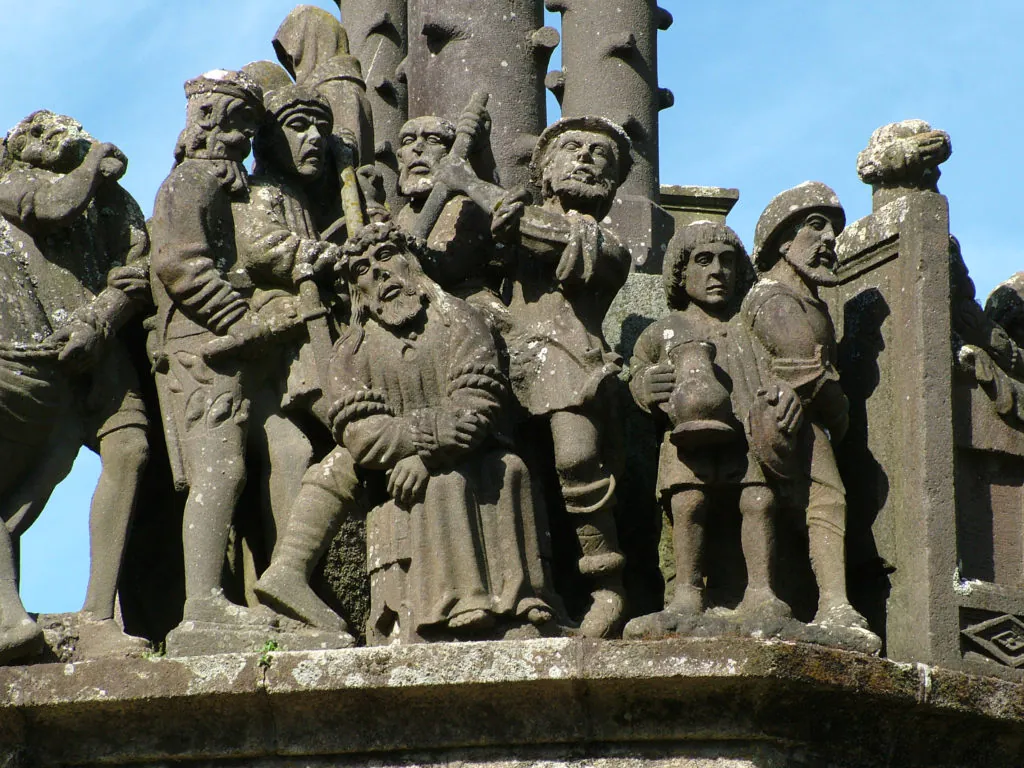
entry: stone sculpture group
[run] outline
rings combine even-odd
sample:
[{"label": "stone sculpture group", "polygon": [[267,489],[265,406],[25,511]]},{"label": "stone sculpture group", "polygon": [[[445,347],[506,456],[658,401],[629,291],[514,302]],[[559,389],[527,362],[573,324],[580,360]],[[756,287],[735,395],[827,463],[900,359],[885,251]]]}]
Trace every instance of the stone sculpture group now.
[{"label": "stone sculpture group", "polygon": [[[168,653],[251,649],[270,636],[295,649],[438,641],[573,635],[640,640],[676,635],[780,637],[878,654],[883,642],[847,596],[847,499],[836,447],[850,426],[850,405],[840,379],[836,328],[821,291],[836,285],[844,210],[830,187],[810,181],[778,194],[760,215],[749,256],[739,236],[720,219],[679,226],[664,252],[663,285],[668,310],[638,335],[627,367],[605,340],[602,323],[635,266],[636,187],[630,167],[651,171],[643,132],[598,114],[566,114],[524,145],[488,111],[489,92],[472,92],[457,114],[419,114],[398,127],[395,143],[377,142],[367,84],[338,19],[305,5],[288,16],[273,41],[279,60],[206,73],[187,82],[185,124],[149,222],[118,183],[128,162],[115,146],[95,140],[72,118],[38,111],[9,131],[0,160],[0,514],[0,662],[25,661],[42,648],[43,632],[18,599],[16,546],[83,444],[100,453],[103,468],[90,511],[91,573],[78,639],[84,656],[139,652],[148,642],[123,632],[114,608],[133,512],[143,494],[161,494],[180,506],[184,592]],[[957,365],[987,393],[1000,417],[1024,429],[1024,282],[1011,278],[981,310],[964,269],[957,298]],[[949,137],[916,120],[879,128],[857,166],[883,205],[911,189],[934,191],[938,165],[950,155]],[[633,518],[665,512],[675,576],[662,611],[642,613],[629,604],[628,558],[658,559],[657,540],[626,552],[620,529]],[[315,572],[343,524],[365,521],[365,556],[350,565],[366,576],[367,617],[343,616]],[[621,413],[630,395],[659,436],[656,499],[625,498],[618,490],[625,472]],[[804,535],[800,568],[812,573],[817,609],[801,618],[775,586],[793,561],[778,557],[778,528],[794,527]],[[166,447],[173,488],[144,487],[143,477],[155,443]],[[712,587],[723,566],[746,573],[743,594],[722,601]],[[735,534],[739,561],[715,562],[722,530]],[[529,158],[529,175],[499,171],[516,154]]]}]

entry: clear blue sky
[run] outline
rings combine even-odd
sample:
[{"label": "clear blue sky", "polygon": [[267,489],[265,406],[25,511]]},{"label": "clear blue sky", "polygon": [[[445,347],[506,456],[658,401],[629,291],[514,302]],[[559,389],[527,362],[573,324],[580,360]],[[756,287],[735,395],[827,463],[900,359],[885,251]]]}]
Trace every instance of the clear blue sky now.
[{"label": "clear blue sky", "polygon": [[[1024,95],[1024,47],[1018,43],[1024,24],[1024,4],[1017,0],[966,3],[961,0],[792,0],[717,2],[662,0],[675,17],[673,29],[660,35],[660,80],[676,94],[676,107],[662,113],[661,181],[740,188],[741,198],[729,221],[749,245],[758,214],[773,194],[810,178],[835,187],[851,221],[870,212],[870,193],[855,174],[855,158],[876,126],[902,119],[919,117],[952,134],[954,154],[944,167],[940,188],[950,199],[952,223],[982,298],[1001,280],[1024,266],[1017,243],[1022,226],[1015,208],[1022,184],[1016,131]],[[173,143],[184,122],[183,81],[211,68],[237,68],[255,59],[274,58],[269,39],[293,4],[285,0],[0,0],[5,30],[0,66],[6,77],[0,105],[0,130],[6,130],[34,109],[45,108],[77,117],[96,138],[120,145],[131,161],[123,182],[149,214],[157,188],[171,166]],[[79,609],[85,588],[88,503],[99,462],[85,455],[23,542],[23,595],[29,610],[53,612]],[[315,3],[336,11],[333,1]]]}]

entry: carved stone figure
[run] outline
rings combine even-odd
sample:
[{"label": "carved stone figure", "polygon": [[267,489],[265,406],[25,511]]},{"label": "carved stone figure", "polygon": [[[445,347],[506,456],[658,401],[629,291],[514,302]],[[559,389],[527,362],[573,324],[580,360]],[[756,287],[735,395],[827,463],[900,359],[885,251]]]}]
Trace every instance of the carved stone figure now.
[{"label": "carved stone figure", "polygon": [[[630,621],[626,637],[652,637],[694,630],[705,608],[704,531],[737,502],[743,519],[741,541],[747,572],[747,588],[735,615],[751,630],[764,631],[791,615],[789,608],[772,590],[773,533],[776,511],[775,497],[756,456],[749,450],[743,427],[762,387],[746,330],[736,317],[741,302],[753,281],[754,272],[739,237],[725,224],[701,221],[680,229],[669,244],[664,271],[666,297],[673,312],[645,329],[637,341],[631,363],[630,388],[639,407],[652,414],[663,433],[659,462],[658,494],[672,522],[675,563],[675,593],[664,611]],[[773,400],[781,431],[789,433],[801,418],[800,400],[787,385],[775,390]]]},{"label": "carved stone figure", "polygon": [[[459,131],[465,135],[467,147],[477,140],[488,118],[485,112],[481,114],[469,110],[461,116],[459,128],[446,119],[434,115],[410,119],[401,129],[397,155],[399,163],[398,183],[400,192],[410,200],[399,212],[396,221],[400,229],[425,241],[421,250],[424,269],[444,290],[465,300],[484,313],[494,329],[507,329],[507,309],[498,296],[503,272],[502,253],[510,250],[495,243],[491,237],[489,216],[465,195],[456,195],[445,201],[446,194],[435,182],[435,170],[448,159]],[[443,207],[438,211],[427,201],[440,194]]]},{"label": "carved stone figure", "polygon": [[124,635],[114,617],[118,578],[130,521],[149,452],[147,415],[140,395],[138,377],[118,332],[125,323],[149,304],[148,262],[149,238],[139,204],[118,184],[128,161],[115,145],[97,142],[73,119],[41,110],[23,120],[7,134],[0,163],[0,227],[5,246],[0,273],[3,306],[0,310],[0,518],[0,662],[26,655],[41,645],[42,632],[26,613],[19,599],[12,543],[34,522],[58,482],[68,473],[80,446],[86,445],[101,455],[102,469],[90,510],[90,577],[79,629],[81,650],[91,656],[147,648],[145,641]]},{"label": "carved stone figure", "polygon": [[324,9],[311,5],[299,5],[288,14],[274,36],[273,45],[281,63],[295,79],[296,83],[315,90],[327,100],[333,115],[332,133],[350,148],[359,162],[373,162],[373,126],[371,108],[366,97],[366,88],[358,58],[350,54],[348,36],[345,29],[336,17]]},{"label": "carved stone figure", "polygon": [[332,370],[335,395],[333,423],[336,437],[366,470],[386,471],[389,501],[372,512],[368,524],[371,612],[367,634],[371,643],[472,636],[496,626],[545,625],[554,615],[543,596],[544,584],[529,476],[522,461],[505,448],[499,431],[506,391],[492,337],[481,317],[464,302],[447,294],[421,272],[400,231],[389,223],[371,224],[345,245],[345,272],[353,301],[353,328],[339,341]]},{"label": "carved stone figure", "polygon": [[178,487],[189,489],[183,519],[186,597],[183,622],[265,625],[267,620],[233,604],[224,594],[221,578],[232,520],[245,480],[253,379],[262,375],[255,359],[302,323],[295,303],[282,299],[259,308],[252,300],[251,281],[239,277],[233,206],[248,203],[249,181],[242,162],[250,152],[250,141],[264,113],[261,88],[243,73],[215,70],[186,83],[187,105],[186,126],[178,141],[175,167],[158,192],[152,223],[154,250],[152,259],[153,291],[158,313],[151,344],[170,457]]},{"label": "carved stone figure", "polygon": [[558,478],[567,511],[573,519],[582,553],[578,566],[592,586],[592,602],[583,619],[581,632],[595,638],[617,634],[624,608],[621,576],[624,560],[619,550],[615,520],[615,480],[609,455],[610,415],[605,384],[620,370],[618,357],[609,351],[600,327],[608,306],[629,275],[630,256],[614,234],[600,223],[610,209],[616,189],[629,170],[630,140],[618,125],[599,117],[564,118],[543,131],[533,155],[534,178],[544,194],[541,206],[526,206],[518,196],[475,178],[467,164],[445,164],[439,176],[449,187],[463,191],[492,215],[492,230],[498,239],[518,247],[518,259],[509,311],[512,326],[504,333],[510,356],[510,375],[516,396],[527,413],[551,429]]},{"label": "carved stone figure", "polygon": [[298,301],[308,333],[280,347],[276,371],[264,385],[281,409],[265,428],[272,469],[284,470],[286,476],[270,482],[270,503],[279,536],[274,543],[272,561],[255,586],[255,595],[268,606],[317,627],[334,631],[351,644],[346,624],[311,588],[308,580],[360,491],[351,457],[340,447],[313,465],[313,443],[296,415],[311,411],[327,424],[325,391],[332,350],[328,311],[321,296],[330,290],[341,247],[322,241],[310,211],[309,195],[328,166],[328,139],[332,123],[331,108],[314,90],[285,80],[287,84],[264,93],[266,115],[254,141],[255,164],[248,203],[235,208],[238,262],[254,283],[253,302],[263,307],[280,300]]},{"label": "carved stone figure", "polygon": [[836,463],[832,442],[842,440],[849,422],[848,401],[841,388],[836,367],[836,335],[827,307],[819,296],[819,288],[836,284],[836,236],[845,224],[845,214],[834,192],[823,183],[807,182],[777,195],[762,213],[755,231],[754,261],[760,277],[743,302],[741,313],[753,336],[764,382],[778,381],[794,390],[800,399],[803,418],[788,431],[781,420],[751,418],[752,443],[764,462],[784,479],[780,482],[788,504],[806,510],[810,560],[818,589],[818,606],[813,625],[844,639],[861,640],[862,650],[877,651],[881,641],[867,629],[867,621],[848,603],[845,564],[846,493]]},{"label": "carved stone figure", "polygon": [[[333,118],[329,141],[329,157],[332,170],[316,180],[317,192],[310,196],[316,223],[327,239],[340,229],[340,218],[346,211],[342,203],[346,196],[360,198],[360,180],[355,169],[363,162],[371,176],[362,179],[368,201],[383,195],[383,191],[373,189],[376,177],[373,171],[374,153],[374,132],[372,115],[359,60],[350,54],[347,32],[336,17],[324,9],[310,5],[300,5],[291,11],[280,26],[273,40],[273,45],[281,63],[298,84],[318,92],[329,104]],[[345,228],[350,232],[358,228],[360,222]]]}]

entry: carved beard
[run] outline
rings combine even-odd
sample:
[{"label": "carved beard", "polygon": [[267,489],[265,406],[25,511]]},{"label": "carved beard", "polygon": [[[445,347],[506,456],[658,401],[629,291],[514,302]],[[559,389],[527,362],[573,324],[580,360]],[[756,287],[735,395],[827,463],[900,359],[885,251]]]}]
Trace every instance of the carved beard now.
[{"label": "carved beard", "polygon": [[820,261],[820,256],[826,253],[826,250],[819,250],[816,254],[805,260],[796,260],[786,259],[793,267],[808,283],[823,287],[832,287],[838,285],[840,280],[835,270],[838,261],[833,249],[831,253],[831,258],[826,257],[824,262]]},{"label": "carved beard", "polygon": [[[388,299],[380,298],[381,289],[369,303],[369,310],[372,316],[383,326],[392,330],[400,329],[418,317],[426,305],[427,301],[427,294],[416,283],[402,285],[398,293]],[[393,279],[385,283],[382,289],[397,282]]]},{"label": "carved beard", "polygon": [[559,179],[549,180],[549,188],[553,194],[571,203],[578,202],[588,206],[603,203],[612,197],[614,186],[612,181],[603,177],[598,177],[591,181],[584,181],[570,176]]}]

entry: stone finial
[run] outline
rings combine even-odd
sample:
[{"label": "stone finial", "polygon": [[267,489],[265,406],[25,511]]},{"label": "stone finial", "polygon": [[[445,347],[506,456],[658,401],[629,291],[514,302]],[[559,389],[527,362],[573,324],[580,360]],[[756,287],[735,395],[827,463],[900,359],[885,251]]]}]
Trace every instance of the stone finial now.
[{"label": "stone finial", "polygon": [[950,137],[946,132],[932,129],[926,121],[911,119],[885,125],[874,131],[866,147],[858,156],[857,167],[858,175],[864,183],[872,185],[875,209],[912,191],[938,191],[937,184],[940,173],[938,166],[949,158],[952,152]]}]

